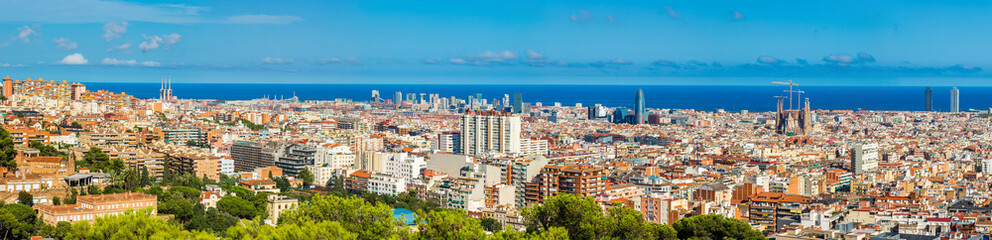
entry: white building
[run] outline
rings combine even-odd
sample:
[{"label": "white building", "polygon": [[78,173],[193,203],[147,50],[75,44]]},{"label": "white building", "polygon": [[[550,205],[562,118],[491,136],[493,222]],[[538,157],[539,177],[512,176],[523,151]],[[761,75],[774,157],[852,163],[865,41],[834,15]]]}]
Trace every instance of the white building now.
[{"label": "white building", "polygon": [[852,168],[855,174],[861,174],[874,169],[877,168],[879,159],[878,148],[878,144],[859,144],[854,145],[851,152]]},{"label": "white building", "polygon": [[522,154],[529,155],[544,155],[548,154],[549,148],[547,140],[539,139],[533,139],[525,138],[520,141],[521,145],[520,150]]},{"label": "white building", "polygon": [[377,194],[394,196],[398,194],[406,191],[406,185],[407,181],[403,178],[396,177],[386,174],[373,173],[370,178],[367,186],[369,191]]},{"label": "white building", "polygon": [[334,168],[329,166],[317,165],[309,165],[305,167],[314,175],[314,181],[311,185],[319,186],[323,186],[327,184],[333,177],[335,173],[334,170],[340,168]]},{"label": "white building", "polygon": [[348,168],[354,165],[356,157],[349,147],[345,145],[335,144],[322,144],[316,148],[315,161],[316,165],[326,166],[334,168]]},{"label": "white building", "polygon": [[385,169],[383,173],[389,174],[396,177],[408,180],[412,180],[420,177],[422,168],[423,170],[426,166],[426,162],[423,157],[415,156],[404,153],[396,153],[398,154],[393,154],[386,159],[385,164]]},{"label": "white building", "polygon": [[462,115],[461,128],[461,141],[462,153],[468,155],[479,155],[492,152],[505,153],[520,153],[520,145],[521,121],[520,117],[514,116],[508,114],[491,111],[489,112],[470,113]]},{"label": "white building", "polygon": [[237,174],[235,171],[234,164],[234,160],[230,158],[225,157],[221,157],[223,158],[220,158],[220,166],[219,173],[224,175],[233,176]]},{"label": "white building", "polygon": [[436,140],[435,149],[438,152],[443,152],[457,154],[461,153],[462,150],[461,145],[461,134],[456,132],[439,133]]}]

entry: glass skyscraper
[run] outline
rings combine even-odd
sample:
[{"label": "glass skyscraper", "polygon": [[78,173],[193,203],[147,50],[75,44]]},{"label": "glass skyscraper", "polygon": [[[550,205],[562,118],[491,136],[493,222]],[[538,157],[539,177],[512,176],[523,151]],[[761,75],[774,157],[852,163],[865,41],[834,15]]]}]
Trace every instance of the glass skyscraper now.
[{"label": "glass skyscraper", "polygon": [[515,93],[513,94],[512,103],[512,112],[515,113],[521,113],[523,112],[522,95],[521,93]]},{"label": "glass skyscraper", "polygon": [[633,124],[644,124],[646,116],[645,107],[645,101],[642,89],[638,89],[635,98],[634,115],[634,119]]},{"label": "glass skyscraper", "polygon": [[932,89],[931,87],[927,87],[925,90],[925,111],[929,112],[933,111],[932,104],[933,104],[932,95]]},{"label": "glass skyscraper", "polygon": [[955,87],[954,86],[951,90],[950,95],[950,112],[958,112],[960,111],[959,100],[959,90]]}]

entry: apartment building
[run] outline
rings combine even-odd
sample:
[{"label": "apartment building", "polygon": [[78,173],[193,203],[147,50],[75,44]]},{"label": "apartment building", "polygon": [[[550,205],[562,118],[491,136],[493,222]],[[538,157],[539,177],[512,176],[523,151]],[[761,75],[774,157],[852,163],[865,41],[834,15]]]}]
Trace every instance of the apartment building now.
[{"label": "apartment building", "polygon": [[66,205],[34,205],[33,208],[37,211],[38,217],[42,219],[46,224],[55,225],[62,220],[71,223],[81,221],[87,221],[91,222],[100,217],[120,214],[126,211],[147,208],[151,209],[151,215],[155,215],[157,210],[157,198],[155,195],[133,192],[135,193],[126,193],[95,195],[78,196],[76,204]]}]

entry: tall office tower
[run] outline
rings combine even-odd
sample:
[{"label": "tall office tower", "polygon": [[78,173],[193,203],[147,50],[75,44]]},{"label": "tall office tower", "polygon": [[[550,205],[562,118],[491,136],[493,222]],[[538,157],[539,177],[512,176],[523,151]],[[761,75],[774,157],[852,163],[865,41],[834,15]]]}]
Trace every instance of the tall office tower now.
[{"label": "tall office tower", "polygon": [[642,89],[638,89],[635,98],[634,116],[634,120],[633,124],[644,124],[646,116],[645,111],[645,101]]},{"label": "tall office tower", "polygon": [[380,98],[380,95],[378,90],[372,90],[372,93],[370,98],[370,102],[379,102]]},{"label": "tall office tower", "polygon": [[504,107],[511,107],[510,98],[509,94],[504,94],[501,104]]},{"label": "tall office tower", "polygon": [[461,127],[461,153],[469,156],[476,155],[480,155],[491,152],[508,153],[519,153],[521,145],[520,139],[521,129],[521,117],[513,116],[507,113],[492,111],[468,111],[462,116]]},{"label": "tall office tower", "polygon": [[8,76],[3,79],[3,96],[8,99],[10,99],[13,93],[13,80]]},{"label": "tall office tower", "polygon": [[406,96],[406,101],[413,103],[416,98],[416,93],[407,93]]},{"label": "tall office tower", "polygon": [[954,86],[951,90],[950,97],[950,112],[958,112],[960,111],[959,100],[959,90],[955,87]]},{"label": "tall office tower", "polygon": [[592,119],[596,119],[598,116],[598,106],[591,106],[587,107],[587,119],[592,120]]},{"label": "tall office tower", "polygon": [[399,91],[398,91],[394,93],[394,97],[393,101],[394,101],[393,103],[397,105],[401,105],[401,104],[403,100],[403,96],[401,92]]},{"label": "tall office tower", "polygon": [[932,89],[931,87],[927,87],[925,90],[925,111],[929,112],[933,111],[932,104]]},{"label": "tall office tower", "polygon": [[851,153],[851,164],[852,172],[856,174],[861,174],[874,169],[878,166],[879,155],[878,152],[878,144],[866,144],[860,143],[853,146]]},{"label": "tall office tower", "polygon": [[628,108],[619,107],[614,110],[613,115],[613,123],[626,123],[627,113],[628,115]]},{"label": "tall office tower", "polygon": [[523,113],[522,94],[520,93],[515,93],[513,94],[512,107],[512,112],[516,114],[519,113]]},{"label": "tall office tower", "polygon": [[426,95],[426,93],[419,93],[420,99],[419,103],[421,103],[422,104],[427,102]]}]

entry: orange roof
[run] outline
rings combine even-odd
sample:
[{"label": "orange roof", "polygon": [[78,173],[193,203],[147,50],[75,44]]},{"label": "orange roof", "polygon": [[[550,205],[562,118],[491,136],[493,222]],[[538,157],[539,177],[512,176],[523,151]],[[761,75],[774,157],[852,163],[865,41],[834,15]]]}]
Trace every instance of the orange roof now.
[{"label": "orange roof", "polygon": [[31,162],[41,162],[58,163],[62,161],[62,157],[61,157],[60,157],[38,156],[40,157],[35,157],[27,159],[26,160],[26,161]]}]

